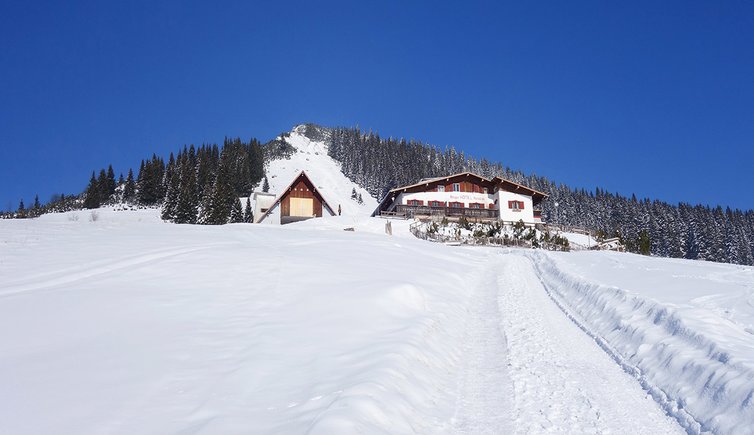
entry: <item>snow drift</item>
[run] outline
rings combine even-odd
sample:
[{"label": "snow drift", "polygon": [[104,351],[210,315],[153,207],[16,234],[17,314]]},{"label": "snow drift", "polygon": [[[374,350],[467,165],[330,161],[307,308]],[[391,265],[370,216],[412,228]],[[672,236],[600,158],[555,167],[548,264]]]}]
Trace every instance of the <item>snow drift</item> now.
[{"label": "snow drift", "polygon": [[[691,433],[711,432],[718,433],[750,433],[754,419],[754,350],[752,334],[740,325],[721,319],[706,309],[687,304],[664,303],[635,292],[595,282],[587,276],[575,275],[567,263],[579,262],[572,255],[566,260],[562,255],[540,252],[531,254],[541,279],[553,299],[582,329],[590,335],[628,372],[634,375],[651,395]],[[640,268],[631,269],[631,255],[619,254],[621,262],[616,267],[629,269],[634,285],[648,287],[659,297],[675,292],[674,288],[652,288],[652,282]],[[597,262],[592,267],[610,268],[607,264],[614,260],[615,253],[584,253],[581,262]],[[686,270],[696,267],[704,268],[706,263],[681,260],[665,260],[685,263]],[[659,259],[651,259],[654,267],[662,266]]]}]

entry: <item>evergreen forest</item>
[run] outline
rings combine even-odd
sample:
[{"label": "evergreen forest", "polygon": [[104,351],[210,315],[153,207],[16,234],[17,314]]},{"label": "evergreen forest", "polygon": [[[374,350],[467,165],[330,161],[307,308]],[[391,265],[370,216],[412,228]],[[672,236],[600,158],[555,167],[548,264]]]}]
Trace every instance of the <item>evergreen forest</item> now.
[{"label": "evergreen forest", "polygon": [[[452,147],[444,149],[417,141],[380,137],[378,133],[364,132],[357,128],[327,128],[307,123],[304,132],[310,139],[327,142],[330,156],[341,163],[343,173],[379,200],[393,187],[414,183],[418,180],[468,171],[488,177],[499,176],[549,194],[542,204],[543,218],[549,223],[587,229],[602,237],[619,237],[629,251],[666,257],[694,259],[750,265],[754,264],[754,211],[686,203],[672,204],[657,200],[624,196],[598,187],[593,190],[569,187],[544,177],[513,170],[501,163],[468,156]],[[136,172],[130,169],[116,178],[112,166],[92,172],[82,193],[54,195],[46,204],[41,204],[38,197],[28,206],[22,200],[17,210],[0,214],[4,218],[28,218],[47,213],[120,204],[136,207],[160,207],[163,220],[178,223],[214,225],[253,221],[249,201],[242,205],[238,197],[248,197],[257,186],[266,186],[265,162],[286,157],[295,150],[283,140],[289,133],[283,133],[280,137],[264,144],[255,139],[245,142],[238,138],[226,138],[222,145],[186,146],[165,158],[155,155],[143,160]]]}]

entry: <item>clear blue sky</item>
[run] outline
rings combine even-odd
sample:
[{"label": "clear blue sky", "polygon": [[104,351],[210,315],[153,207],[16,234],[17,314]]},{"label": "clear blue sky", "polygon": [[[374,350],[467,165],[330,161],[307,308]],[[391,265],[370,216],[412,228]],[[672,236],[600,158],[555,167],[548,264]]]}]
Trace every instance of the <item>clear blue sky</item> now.
[{"label": "clear blue sky", "polygon": [[219,142],[226,135],[267,140],[301,122],[371,128],[386,136],[407,137],[458,149],[577,187],[594,188],[667,200],[754,208],[754,3],[749,1],[545,2],[449,2],[344,2],[315,4],[311,2],[18,2],[5,0],[0,7],[0,209],[15,208],[22,197],[28,205],[37,192],[45,202],[53,192],[76,193],[84,189],[91,171],[112,163],[118,175],[153,153],[165,155],[186,143]]}]

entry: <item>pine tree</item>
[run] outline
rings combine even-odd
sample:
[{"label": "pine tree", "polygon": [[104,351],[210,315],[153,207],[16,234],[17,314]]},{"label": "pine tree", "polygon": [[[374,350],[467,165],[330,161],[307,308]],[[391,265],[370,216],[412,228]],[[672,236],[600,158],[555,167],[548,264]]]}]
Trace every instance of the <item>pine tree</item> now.
[{"label": "pine tree", "polygon": [[109,200],[110,192],[109,185],[110,185],[107,173],[105,169],[101,169],[98,177],[97,182],[99,193],[99,200],[100,204],[105,203]]},{"label": "pine tree", "polygon": [[358,198],[357,200],[358,204],[363,204],[364,201],[363,200],[361,193],[358,194]]},{"label": "pine tree", "polygon": [[25,218],[26,216],[26,211],[23,199],[21,199],[16,213],[16,216],[20,218]]},{"label": "pine tree", "polygon": [[270,187],[269,184],[267,177],[265,175],[263,182],[262,192],[269,192]]},{"label": "pine tree", "polygon": [[649,234],[647,230],[641,230],[639,234],[638,241],[638,250],[640,254],[645,255],[650,255],[651,249],[651,244]]},{"label": "pine tree", "polygon": [[114,194],[115,192],[116,187],[115,174],[111,164],[108,166],[107,175],[107,191],[106,193],[108,198]]},{"label": "pine tree", "polygon": [[242,208],[241,203],[237,198],[233,203],[231,211],[230,220],[231,223],[244,223],[244,213]]},{"label": "pine tree", "polygon": [[247,197],[246,202],[244,213],[244,222],[247,223],[253,223],[254,219],[253,214],[253,212],[251,208],[250,197]]},{"label": "pine tree", "polygon": [[125,184],[123,192],[123,200],[128,203],[134,202],[135,198],[135,191],[136,187],[135,183],[132,169],[129,169],[128,175]]},{"label": "pine tree", "polygon": [[357,193],[355,187],[352,188],[351,199],[353,200],[357,200]]},{"label": "pine tree", "polygon": [[41,205],[39,200],[38,193],[35,197],[33,207],[31,211],[31,216],[33,217],[37,217],[41,215]]},{"label": "pine tree", "polygon": [[92,172],[91,178],[89,183],[85,191],[84,196],[84,200],[83,204],[84,208],[91,209],[100,207],[101,203],[101,197],[100,186],[94,172]]},{"label": "pine tree", "polygon": [[166,221],[172,221],[176,218],[180,184],[180,176],[174,162],[172,153],[171,152],[170,161],[167,168],[167,173],[168,183],[164,201],[163,202],[161,214],[161,218]]},{"label": "pine tree", "polygon": [[184,223],[195,224],[197,221],[198,197],[196,181],[194,168],[190,158],[184,158],[180,166],[180,183],[178,191],[178,195],[175,213],[175,223]]}]

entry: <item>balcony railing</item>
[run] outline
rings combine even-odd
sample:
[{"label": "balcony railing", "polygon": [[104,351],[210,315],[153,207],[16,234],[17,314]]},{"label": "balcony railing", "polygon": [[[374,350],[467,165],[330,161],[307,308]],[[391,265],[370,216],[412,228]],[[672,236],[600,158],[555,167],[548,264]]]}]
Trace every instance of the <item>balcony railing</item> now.
[{"label": "balcony railing", "polygon": [[410,218],[417,216],[436,216],[463,217],[481,219],[496,219],[499,217],[498,210],[493,209],[471,208],[437,207],[423,206],[396,205],[395,210],[395,215],[403,216]]}]

